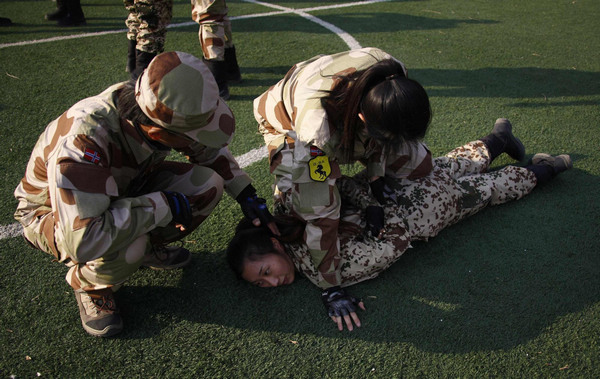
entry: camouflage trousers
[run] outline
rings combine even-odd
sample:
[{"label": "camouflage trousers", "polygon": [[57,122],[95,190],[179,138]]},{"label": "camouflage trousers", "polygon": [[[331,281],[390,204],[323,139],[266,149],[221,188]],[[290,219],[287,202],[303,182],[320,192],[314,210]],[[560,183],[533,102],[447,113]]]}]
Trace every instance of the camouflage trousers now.
[{"label": "camouflage trousers", "polygon": [[[436,235],[445,228],[487,207],[519,199],[531,192],[536,184],[535,174],[526,168],[514,166],[508,166],[496,171],[487,172],[490,162],[488,150],[481,141],[474,141],[452,151],[443,157],[435,158],[433,171],[426,177],[414,180],[402,179],[387,179],[385,189],[388,201],[384,208],[385,222],[383,239],[377,239],[365,232],[365,209],[358,204],[367,204],[371,194],[366,173],[362,172],[352,178],[341,177],[337,184],[342,196],[341,226],[339,230],[342,286],[347,286],[375,277],[397,260],[411,245],[412,240],[425,240]],[[313,283],[317,283],[318,274],[305,245],[288,245],[297,269],[308,277]]]},{"label": "camouflage trousers", "polygon": [[192,10],[192,19],[199,24],[199,40],[202,50],[204,59],[211,60],[223,61],[225,48],[233,47],[231,24],[228,15],[228,9],[225,0],[191,0]]},{"label": "camouflage trousers", "polygon": [[129,13],[125,23],[128,29],[127,36],[128,39],[137,41],[136,49],[145,52],[158,54],[164,51],[167,28],[172,18],[172,12],[173,0],[123,0],[125,8]]},{"label": "camouflage trousers", "polygon": [[183,193],[187,196],[192,208],[193,221],[191,226],[182,232],[174,226],[173,221],[165,227],[158,227],[151,231],[136,238],[129,245],[109,247],[103,256],[92,261],[78,262],[77,258],[60,251],[56,251],[54,241],[48,241],[47,236],[54,235],[43,230],[48,227],[53,228],[54,222],[53,212],[49,212],[38,218],[24,229],[24,236],[35,247],[55,256],[57,260],[66,264],[70,268],[65,279],[74,289],[95,290],[121,285],[139,268],[145,255],[151,251],[153,245],[158,245],[180,240],[199,226],[212,212],[222,197],[224,186],[223,179],[212,169],[187,163],[177,162],[163,162],[154,169],[151,175],[133,192],[125,195],[125,197],[133,197],[159,191],[174,191]]}]

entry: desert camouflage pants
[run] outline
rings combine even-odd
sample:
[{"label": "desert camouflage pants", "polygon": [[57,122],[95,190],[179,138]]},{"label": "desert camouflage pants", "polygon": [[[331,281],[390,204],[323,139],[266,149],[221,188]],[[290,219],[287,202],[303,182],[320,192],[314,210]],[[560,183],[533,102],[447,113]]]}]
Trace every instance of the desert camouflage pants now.
[{"label": "desert camouflage pants", "polygon": [[129,13],[126,23],[128,29],[127,36],[128,39],[137,41],[136,49],[145,52],[158,54],[164,51],[164,49],[167,27],[171,21],[173,0],[123,0],[126,9]]},{"label": "desert camouflage pants", "polygon": [[127,246],[108,250],[109,252],[100,258],[90,262],[74,262],[64,253],[52,249],[54,242],[45,240],[46,233],[41,232],[44,226],[54,225],[52,211],[46,214],[24,229],[24,235],[34,246],[48,253],[55,255],[58,260],[65,263],[69,268],[66,278],[67,282],[75,289],[93,290],[122,285],[140,266],[145,255],[151,251],[152,245],[163,244],[179,240],[199,226],[212,212],[222,197],[224,185],[223,180],[218,174],[211,169],[187,163],[175,162],[162,162],[139,187],[136,191],[125,196],[132,197],[147,193],[166,190],[180,192],[186,195],[192,207],[193,223],[184,233],[170,224],[166,227],[160,227],[140,236]]},{"label": "desert camouflage pants", "polygon": [[224,49],[233,46],[231,25],[228,15],[228,9],[225,0],[191,0],[192,10],[192,19],[199,24],[199,39],[204,58],[208,60],[216,60],[220,61],[224,60]]},{"label": "desert camouflage pants", "polygon": [[[337,184],[343,199],[340,233],[340,249],[342,286],[348,286],[375,277],[393,263],[409,248],[411,240],[425,240],[436,235],[445,228],[491,205],[496,205],[519,199],[531,192],[536,184],[535,174],[523,167],[508,166],[496,171],[486,172],[490,163],[487,147],[480,141],[474,141],[452,151],[443,157],[435,158],[433,172],[426,177],[414,180],[400,179],[386,180],[385,190],[389,201],[384,208],[385,218],[385,236],[380,241],[365,232],[365,211],[357,204],[366,204],[365,199],[371,196],[366,172],[361,173],[352,178],[342,177]],[[297,269],[316,284],[319,279],[306,246],[292,245],[287,247],[293,254]]]}]

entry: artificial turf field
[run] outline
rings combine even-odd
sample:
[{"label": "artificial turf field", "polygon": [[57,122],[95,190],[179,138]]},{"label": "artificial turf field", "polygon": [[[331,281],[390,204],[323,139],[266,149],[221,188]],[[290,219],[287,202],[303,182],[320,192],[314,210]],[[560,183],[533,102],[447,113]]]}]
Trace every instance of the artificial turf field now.
[{"label": "artificial turf field", "polygon": [[[82,329],[73,292],[63,279],[67,268],[25,244],[12,217],[16,204],[12,194],[23,174],[32,147],[43,128],[75,102],[129,77],[124,69],[127,49],[124,28],[126,13],[120,0],[81,0],[88,23],[86,27],[60,29],[42,18],[56,4],[48,0],[1,0],[0,17],[10,17],[15,25],[0,28],[0,377],[225,377],[274,378],[453,377],[473,378],[600,377],[600,28],[600,2],[593,0],[452,0],[359,2],[339,1],[228,1],[243,83],[232,86],[229,103],[237,119],[237,134],[230,148],[237,157],[263,146],[252,113],[252,100],[281,78],[293,64],[319,54],[328,54],[356,47],[378,46],[406,63],[410,76],[422,83],[430,95],[434,116],[425,141],[436,156],[488,133],[497,117],[510,118],[530,157],[536,152],[571,153],[575,167],[521,200],[484,211],[448,229],[426,243],[418,243],[379,278],[351,287],[351,292],[365,300],[367,311],[359,313],[364,326],[352,332],[339,332],[325,314],[317,288],[304,279],[284,288],[260,289],[238,282],[225,264],[223,252],[242,213],[232,199],[225,196],[214,214],[184,242],[195,255],[191,267],[171,272],[137,271],[117,294],[126,330],[114,339],[91,338]],[[166,50],[180,50],[200,56],[196,25],[191,22],[189,1],[175,0],[172,25],[167,34]],[[261,195],[268,197],[271,182],[266,159],[250,159],[246,167]],[[496,167],[515,162],[503,157],[494,162]]]}]

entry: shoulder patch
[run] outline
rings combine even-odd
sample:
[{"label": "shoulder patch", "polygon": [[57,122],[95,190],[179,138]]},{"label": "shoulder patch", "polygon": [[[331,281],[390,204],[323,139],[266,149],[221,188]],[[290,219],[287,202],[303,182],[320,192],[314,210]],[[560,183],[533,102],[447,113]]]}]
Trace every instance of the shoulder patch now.
[{"label": "shoulder patch", "polygon": [[330,176],[331,172],[331,168],[328,157],[325,155],[317,156],[309,161],[309,170],[311,179],[315,181],[322,182],[326,180]]},{"label": "shoulder patch", "polygon": [[83,160],[84,159],[91,162],[98,165],[101,160],[101,156],[100,153],[96,150],[89,148],[86,147],[84,150]]}]

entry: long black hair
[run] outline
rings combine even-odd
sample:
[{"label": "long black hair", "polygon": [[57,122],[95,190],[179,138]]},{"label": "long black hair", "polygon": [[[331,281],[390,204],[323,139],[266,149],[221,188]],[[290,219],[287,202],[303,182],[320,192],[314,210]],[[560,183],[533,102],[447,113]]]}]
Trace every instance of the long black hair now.
[{"label": "long black hair", "polygon": [[117,108],[119,113],[120,118],[131,121],[135,125],[144,124],[142,125],[157,126],[157,124],[150,119],[142,110],[137,102],[135,94],[135,87],[136,81],[133,79],[128,80],[130,81],[125,82],[118,92]]},{"label": "long black hair", "polygon": [[431,109],[428,96],[424,88],[416,81],[406,77],[401,64],[393,59],[385,59],[376,63],[365,70],[335,77],[336,83],[327,96],[323,98],[322,104],[331,122],[337,127],[342,127],[341,151],[348,160],[353,160],[354,146],[357,134],[364,125],[357,114],[362,113],[365,119],[368,134],[378,142],[386,151],[394,151],[404,143],[423,139],[431,120]]},{"label": "long black hair", "polygon": [[275,215],[274,220],[280,232],[280,236],[275,235],[265,226],[255,227],[248,218],[243,218],[238,224],[236,228],[235,234],[229,244],[226,252],[227,262],[238,278],[241,278],[244,266],[245,260],[255,261],[266,255],[279,253],[275,250],[271,238],[275,238],[281,242],[286,243],[297,243],[301,241],[304,231],[305,223],[291,216],[279,215]]}]

